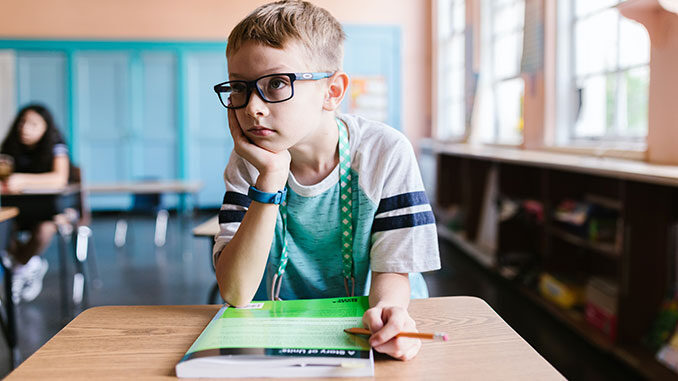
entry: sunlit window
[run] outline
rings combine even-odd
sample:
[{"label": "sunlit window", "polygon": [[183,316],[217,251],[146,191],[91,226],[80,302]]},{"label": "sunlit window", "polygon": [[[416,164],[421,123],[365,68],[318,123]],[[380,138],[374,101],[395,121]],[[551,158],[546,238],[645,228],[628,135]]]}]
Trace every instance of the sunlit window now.
[{"label": "sunlit window", "polygon": [[524,82],[520,75],[520,64],[522,52],[525,5],[525,0],[489,0],[489,7],[485,7],[490,13],[490,25],[484,29],[490,34],[491,49],[489,51],[493,111],[492,126],[483,135],[483,140],[490,143],[517,144],[522,143],[522,103],[524,88]]},{"label": "sunlit window", "polygon": [[570,78],[571,93],[573,97],[570,122],[560,127],[568,129],[569,143],[610,141],[643,142],[647,134],[649,67],[649,39],[646,31],[641,25],[623,17],[615,7],[621,0],[576,0],[569,13],[558,17],[568,17],[572,39],[571,62],[574,68]]},{"label": "sunlit window", "polygon": [[437,22],[438,28],[437,38],[438,48],[438,68],[437,97],[438,101],[437,114],[437,137],[441,139],[452,139],[461,137],[465,132],[464,76],[465,72],[465,0],[438,0],[438,18]]}]

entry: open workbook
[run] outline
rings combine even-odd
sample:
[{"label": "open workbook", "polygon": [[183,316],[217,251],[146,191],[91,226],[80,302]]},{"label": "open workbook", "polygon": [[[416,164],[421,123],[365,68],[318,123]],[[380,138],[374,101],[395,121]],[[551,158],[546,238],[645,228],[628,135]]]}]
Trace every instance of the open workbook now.
[{"label": "open workbook", "polygon": [[345,298],[254,302],[242,308],[222,307],[176,366],[177,377],[354,377],[374,375],[373,354],[366,337],[344,333],[344,329],[362,326],[362,316],[369,307],[368,297],[349,297]]}]

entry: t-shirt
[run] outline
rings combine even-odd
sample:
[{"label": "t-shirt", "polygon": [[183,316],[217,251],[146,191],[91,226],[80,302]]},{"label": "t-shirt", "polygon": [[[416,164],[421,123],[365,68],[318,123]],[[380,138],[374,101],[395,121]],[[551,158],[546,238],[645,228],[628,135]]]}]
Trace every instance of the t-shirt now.
[{"label": "t-shirt", "polygon": [[36,150],[23,149],[21,152],[14,154],[14,172],[21,173],[42,173],[51,172],[53,169],[53,161],[55,157],[62,156],[68,156],[68,148],[61,134],[58,134],[54,144],[51,148],[52,156],[42,155]]},{"label": "t-shirt", "polygon": [[[368,295],[370,285],[371,271],[409,273],[412,298],[429,297],[421,272],[440,269],[440,262],[434,217],[424,189],[412,146],[403,134],[385,124],[350,115],[340,115],[337,117],[348,126],[351,161],[351,170],[353,221],[353,252],[355,287],[355,295]],[[311,186],[300,184],[290,171],[288,180],[287,211],[287,233],[288,261],[280,292],[281,299],[295,299],[340,297],[346,295],[342,272],[339,169],[338,165],[326,178]],[[247,195],[249,186],[256,182],[258,170],[233,151],[224,173],[226,191],[219,215],[220,233],[216,236],[213,257],[215,262],[222,249],[235,234],[251,201]],[[270,299],[271,279],[278,269],[282,247],[282,220],[279,212],[277,219],[273,241],[263,279],[254,300]]]}]

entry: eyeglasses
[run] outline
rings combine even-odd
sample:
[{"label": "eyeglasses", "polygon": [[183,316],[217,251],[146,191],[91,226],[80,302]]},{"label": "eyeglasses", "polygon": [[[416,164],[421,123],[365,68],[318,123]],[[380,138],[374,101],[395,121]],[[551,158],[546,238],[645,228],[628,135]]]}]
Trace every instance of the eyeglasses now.
[{"label": "eyeglasses", "polygon": [[294,96],[294,82],[298,80],[318,80],[331,77],[335,72],[309,72],[307,73],[279,73],[266,75],[251,81],[237,80],[224,82],[214,86],[214,90],[217,94],[223,106],[229,109],[239,109],[245,107],[248,103],[254,88],[261,99],[268,103],[278,103],[286,101],[290,99]]}]

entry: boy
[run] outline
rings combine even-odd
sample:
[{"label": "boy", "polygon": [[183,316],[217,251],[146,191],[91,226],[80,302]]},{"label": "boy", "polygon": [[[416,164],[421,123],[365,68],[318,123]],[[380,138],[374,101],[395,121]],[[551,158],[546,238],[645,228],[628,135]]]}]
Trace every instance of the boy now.
[{"label": "boy", "polygon": [[369,342],[376,350],[402,360],[414,358],[421,345],[420,340],[394,337],[399,331],[413,331],[417,328],[406,310],[410,297],[427,297],[428,293],[421,272],[439,269],[440,265],[434,219],[424,192],[412,147],[404,136],[388,126],[353,116],[336,114],[347,89],[348,77],[342,70],[344,32],[340,24],[325,10],[303,1],[280,1],[259,7],[237,25],[229,36],[226,54],[230,81],[214,86],[223,104],[228,110],[229,126],[234,142],[234,151],[224,172],[226,191],[219,218],[220,232],[216,238],[214,261],[221,295],[230,305],[243,306],[253,299],[278,298],[287,299],[337,297],[369,294],[370,307],[362,321],[373,332]]}]

